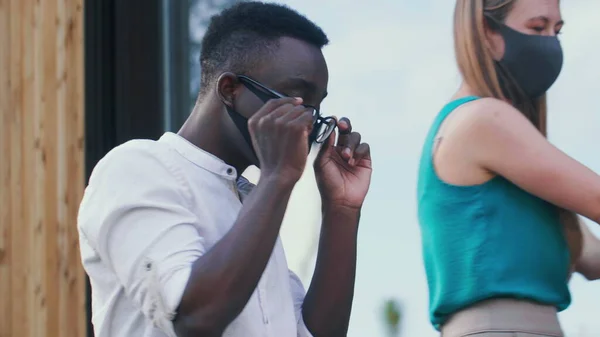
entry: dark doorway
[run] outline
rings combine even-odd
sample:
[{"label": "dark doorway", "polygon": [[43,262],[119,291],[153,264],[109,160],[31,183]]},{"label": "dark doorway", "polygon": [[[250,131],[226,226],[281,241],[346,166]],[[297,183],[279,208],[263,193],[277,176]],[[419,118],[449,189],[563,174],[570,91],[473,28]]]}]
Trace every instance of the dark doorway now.
[{"label": "dark doorway", "polygon": [[[241,0],[86,0],[84,16],[85,87],[85,145],[86,185],[92,170],[100,159],[115,147],[132,139],[157,139],[166,131],[177,131],[189,114],[199,88],[199,60],[200,40],[211,16],[227,6]],[[87,336],[92,337],[90,284],[88,279],[86,290],[88,322]]]}]

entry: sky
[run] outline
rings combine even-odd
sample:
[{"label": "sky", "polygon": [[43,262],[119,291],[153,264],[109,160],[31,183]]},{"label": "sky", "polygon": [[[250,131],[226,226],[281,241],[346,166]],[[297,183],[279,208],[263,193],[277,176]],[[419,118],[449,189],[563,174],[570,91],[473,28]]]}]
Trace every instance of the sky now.
[{"label": "sky", "polygon": [[[288,0],[276,2],[284,3],[304,14],[323,28],[332,42],[324,50],[330,71],[329,96],[322,105],[323,114],[350,117],[354,127],[371,146],[374,169],[371,188],[363,209],[359,234],[356,288],[349,337],[386,336],[381,315],[383,302],[390,297],[401,301],[404,310],[402,336],[434,337],[439,335],[429,325],[427,310],[428,296],[421,253],[420,236],[416,214],[416,182],[419,156],[424,138],[433,118],[456,90],[460,82],[454,59],[451,23],[454,0],[375,0],[369,1],[325,0]],[[563,17],[566,22],[561,39],[565,53],[563,72],[549,93],[549,137],[551,143],[600,174],[600,157],[594,145],[600,144],[600,110],[598,98],[600,90],[600,31],[595,23],[600,12],[600,0],[563,0],[562,5]],[[319,197],[314,180],[314,173],[309,166],[294,192],[283,225],[282,236],[290,268],[298,273],[307,288],[312,275],[320,218]],[[571,307],[559,315],[567,337],[587,337],[600,330],[600,281],[590,282],[575,274],[570,284],[573,298]],[[594,233],[600,236],[600,227],[594,223],[589,223]],[[256,177],[256,170],[246,173],[251,178]]]}]

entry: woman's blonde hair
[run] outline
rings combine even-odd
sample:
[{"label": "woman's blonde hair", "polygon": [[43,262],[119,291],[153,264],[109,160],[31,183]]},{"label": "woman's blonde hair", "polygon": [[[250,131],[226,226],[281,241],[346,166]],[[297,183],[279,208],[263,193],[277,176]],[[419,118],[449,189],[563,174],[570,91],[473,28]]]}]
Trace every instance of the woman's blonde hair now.
[{"label": "woman's blonde hair", "polygon": [[494,61],[486,42],[486,17],[499,22],[504,22],[517,0],[457,0],[454,17],[454,32],[455,50],[458,67],[466,83],[482,97],[491,97],[509,101],[531,121],[542,134],[546,135],[546,99],[545,95],[539,98],[532,100],[527,97],[508,73]]},{"label": "woman's blonde hair", "polygon": [[[488,18],[500,23],[504,22],[518,0],[457,0],[454,15],[454,39],[456,59],[463,79],[480,97],[491,97],[511,102],[513,106],[526,116],[543,135],[547,137],[547,114],[546,95],[532,100],[524,93],[508,72],[495,62],[486,42],[486,29],[489,29]],[[566,229],[565,234],[570,247],[572,264],[578,259],[581,253],[582,243],[581,233],[574,230],[579,228],[579,221],[574,213],[559,209],[561,221]]]}]

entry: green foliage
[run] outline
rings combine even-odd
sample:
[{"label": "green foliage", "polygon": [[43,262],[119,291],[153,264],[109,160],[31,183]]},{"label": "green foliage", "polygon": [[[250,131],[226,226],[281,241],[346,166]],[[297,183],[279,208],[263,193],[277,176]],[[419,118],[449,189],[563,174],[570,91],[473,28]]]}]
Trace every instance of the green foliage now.
[{"label": "green foliage", "polygon": [[385,301],[383,308],[383,314],[384,324],[386,325],[388,336],[392,337],[396,337],[400,336],[400,332],[402,317],[402,307],[399,301],[394,299],[389,299]]}]

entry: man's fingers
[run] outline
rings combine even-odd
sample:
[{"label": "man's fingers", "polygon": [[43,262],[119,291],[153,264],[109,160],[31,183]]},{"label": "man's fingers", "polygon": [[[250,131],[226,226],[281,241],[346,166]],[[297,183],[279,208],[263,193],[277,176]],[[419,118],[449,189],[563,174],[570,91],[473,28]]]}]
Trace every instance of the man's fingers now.
[{"label": "man's fingers", "polygon": [[280,106],[274,110],[270,113],[262,117],[262,119],[271,120],[277,121],[283,119],[291,113],[292,113],[297,110],[298,110],[302,111],[303,107],[300,105],[301,106],[290,104],[285,104],[281,106]]},{"label": "man's fingers", "polygon": [[302,98],[287,97],[283,97],[285,98],[272,99],[266,102],[251,118],[252,119],[258,120],[263,117],[270,114],[282,106],[288,104],[296,106],[302,104]]},{"label": "man's fingers", "polygon": [[[361,141],[361,137],[360,133],[356,132],[352,132],[352,133],[346,136],[346,145],[345,143],[343,147],[340,147],[341,151],[341,154],[344,159],[349,160],[354,157],[354,154],[355,150],[359,145]],[[339,142],[338,141],[338,146],[340,146]]]},{"label": "man's fingers", "polygon": [[278,120],[285,121],[287,122],[292,121],[308,113],[312,116],[312,111],[305,107],[301,105],[297,106],[296,106],[290,111],[280,116],[279,116]]},{"label": "man's fingers", "polygon": [[371,159],[370,151],[370,147],[368,143],[362,143],[355,149],[354,153],[354,157],[353,158],[354,162],[358,162],[363,159]]},{"label": "man's fingers", "polygon": [[292,123],[308,131],[309,134],[313,127],[313,109],[309,108],[305,108],[304,110],[293,119]]},{"label": "man's fingers", "polygon": [[343,117],[337,122],[337,126],[339,131],[339,135],[338,139],[337,146],[342,148],[347,147],[347,145],[349,141],[349,137],[352,132],[352,127],[351,123],[349,119],[345,117]]},{"label": "man's fingers", "polygon": [[[323,144],[322,144],[318,154],[317,158],[321,159],[327,156],[330,152],[335,150],[335,148],[336,130],[334,129],[331,134]],[[315,167],[318,167],[320,161],[316,159],[315,163]]]},{"label": "man's fingers", "polygon": [[352,128],[351,121],[346,117],[342,117],[338,122],[338,126],[340,130],[340,133],[347,134],[351,132],[352,132]]}]

